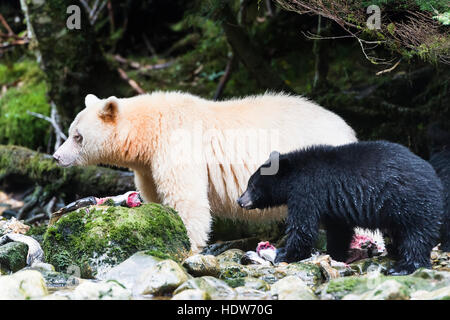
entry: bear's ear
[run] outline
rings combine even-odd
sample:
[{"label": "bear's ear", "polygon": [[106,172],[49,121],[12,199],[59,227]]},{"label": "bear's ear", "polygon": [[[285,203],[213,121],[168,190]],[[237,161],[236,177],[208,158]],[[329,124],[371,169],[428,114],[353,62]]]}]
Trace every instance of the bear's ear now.
[{"label": "bear's ear", "polygon": [[100,117],[103,121],[108,122],[115,122],[117,116],[118,110],[118,99],[113,96],[106,99],[105,104],[101,110],[99,114]]},{"label": "bear's ear", "polygon": [[92,94],[88,94],[85,98],[85,105],[86,107],[90,107],[94,105],[100,101],[100,99],[99,98]]}]

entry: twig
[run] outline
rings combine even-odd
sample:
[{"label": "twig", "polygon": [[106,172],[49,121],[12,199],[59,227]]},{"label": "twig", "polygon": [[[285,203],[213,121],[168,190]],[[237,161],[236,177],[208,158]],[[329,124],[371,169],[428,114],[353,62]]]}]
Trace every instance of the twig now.
[{"label": "twig", "polygon": [[25,224],[32,224],[40,220],[44,220],[48,218],[47,214],[43,213],[42,213],[32,216],[32,217],[25,220]]},{"label": "twig", "polygon": [[396,68],[400,63],[402,59],[400,59],[395,65],[390,68],[383,70],[380,71],[376,73],[377,76],[382,74],[390,72]]},{"label": "twig", "polygon": [[213,100],[218,100],[221,96],[225,87],[225,86],[229,79],[234,66],[236,62],[236,60],[235,55],[232,55],[229,59],[226,66],[225,71],[220,80],[218,86],[214,95]]},{"label": "twig", "polygon": [[0,20],[1,24],[5,27],[8,32],[8,35],[11,36],[15,35],[15,34],[10,27],[5,19],[1,13],[0,14]]},{"label": "twig", "polygon": [[56,106],[52,100],[51,105],[51,115],[50,117],[34,112],[27,110],[27,113],[31,115],[44,120],[50,123],[52,126],[55,132],[56,139],[55,146],[54,150],[56,151],[59,147],[61,144],[61,142],[67,140],[67,137],[63,132],[59,124],[59,116],[57,112]]},{"label": "twig", "polygon": [[137,82],[132,79],[130,79],[124,70],[120,68],[117,69],[121,78],[128,82],[128,83],[137,93],[141,94],[145,94],[145,91],[139,86]]},{"label": "twig", "polygon": [[137,62],[133,61],[131,61],[119,55],[114,55],[114,59],[120,63],[129,65],[129,66],[142,72],[142,71],[155,70],[166,68],[172,65],[175,62],[171,61],[167,62],[153,65],[142,65]]},{"label": "twig", "polygon": [[155,48],[153,47],[148,38],[144,33],[143,35],[143,39],[146,47],[151,54],[151,55],[156,57],[157,55]]}]

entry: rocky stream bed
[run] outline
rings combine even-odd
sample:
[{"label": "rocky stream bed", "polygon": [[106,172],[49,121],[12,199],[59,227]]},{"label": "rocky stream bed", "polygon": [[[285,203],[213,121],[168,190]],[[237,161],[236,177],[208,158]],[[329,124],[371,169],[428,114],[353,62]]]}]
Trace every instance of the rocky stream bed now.
[{"label": "rocky stream bed", "polygon": [[385,256],[362,259],[350,264],[334,261],[327,255],[319,252],[308,259],[295,263],[274,265],[268,261],[255,261],[247,259],[248,242],[240,240],[217,243],[205,249],[202,254],[191,254],[185,229],[178,215],[170,208],[155,204],[146,204],[140,207],[132,208],[97,206],[82,208],[63,216],[54,225],[30,228],[18,222],[14,230],[5,228],[7,220],[0,220],[0,236],[9,232],[25,233],[38,241],[44,252],[43,258],[27,266],[28,244],[12,241],[0,246],[0,299],[170,299],[197,300],[218,299],[269,300],[273,299],[334,300],[370,299],[397,300],[450,299],[450,253],[433,250],[431,257],[433,264],[433,270],[420,269],[408,276],[387,276],[383,273],[394,263]]}]

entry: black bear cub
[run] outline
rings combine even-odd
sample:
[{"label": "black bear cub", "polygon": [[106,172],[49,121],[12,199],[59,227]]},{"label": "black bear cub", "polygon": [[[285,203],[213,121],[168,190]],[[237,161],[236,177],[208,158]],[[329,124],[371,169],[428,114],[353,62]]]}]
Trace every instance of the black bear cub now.
[{"label": "black bear cub", "polygon": [[[313,244],[317,236],[320,222],[324,225],[327,235],[327,249],[332,258],[339,261],[345,261],[353,234],[353,228],[357,226],[369,229],[379,229],[393,241],[388,253],[397,261],[390,274],[408,274],[421,267],[431,268],[430,251],[438,243],[443,209],[443,187],[433,167],[401,145],[384,141],[373,142],[359,142],[335,147],[331,146],[315,146],[285,154],[272,153],[271,158],[254,173],[249,180],[247,189],[238,200],[239,205],[245,209],[264,208],[287,204],[288,214],[286,221],[287,235],[286,246],[277,252],[276,262],[284,261],[289,262],[297,261],[310,257]],[[277,174],[272,175],[261,174],[262,167],[266,173],[277,157],[279,166]]]}]

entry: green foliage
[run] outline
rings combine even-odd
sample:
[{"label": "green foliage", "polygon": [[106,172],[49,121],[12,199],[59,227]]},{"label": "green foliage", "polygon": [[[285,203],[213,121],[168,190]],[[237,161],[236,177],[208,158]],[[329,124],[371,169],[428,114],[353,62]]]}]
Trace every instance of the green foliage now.
[{"label": "green foliage", "polygon": [[373,5],[377,5],[381,7],[385,7],[401,9],[407,9],[412,10],[419,9],[423,11],[432,11],[436,10],[440,11],[443,10],[448,9],[448,0],[370,0],[361,2],[364,8]]},{"label": "green foliage", "polygon": [[0,86],[5,86],[8,90],[0,96],[0,144],[13,144],[20,145],[35,149],[45,146],[50,134],[50,127],[47,122],[27,114],[27,110],[46,115],[50,113],[50,108],[47,98],[47,85],[44,80],[44,76],[36,62],[27,59],[20,62],[17,62],[9,66],[0,63]]},{"label": "green foliage", "polygon": [[441,14],[439,14],[433,17],[435,19],[442,23],[444,25],[450,25],[450,11],[448,11]]}]

